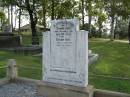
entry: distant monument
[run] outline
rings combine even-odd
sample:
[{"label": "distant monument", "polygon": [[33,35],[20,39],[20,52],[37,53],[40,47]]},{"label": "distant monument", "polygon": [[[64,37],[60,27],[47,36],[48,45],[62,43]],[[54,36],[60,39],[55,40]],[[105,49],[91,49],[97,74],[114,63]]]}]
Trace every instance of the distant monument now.
[{"label": "distant monument", "polygon": [[10,25],[6,25],[2,27],[2,30],[3,34],[11,34],[12,32],[12,26]]},{"label": "distant monument", "polygon": [[0,48],[9,48],[20,47],[21,45],[21,36],[13,34],[12,31],[12,26],[8,24],[4,25],[3,25],[2,29],[2,33],[0,33]]},{"label": "distant monument", "polygon": [[88,84],[88,32],[84,31],[79,31],[79,23],[77,19],[68,19],[66,20],[55,20],[51,22],[51,30],[50,32],[46,32],[44,33],[43,44],[43,80],[48,82],[65,84],[70,85],[78,86],[82,87],[86,87]]}]

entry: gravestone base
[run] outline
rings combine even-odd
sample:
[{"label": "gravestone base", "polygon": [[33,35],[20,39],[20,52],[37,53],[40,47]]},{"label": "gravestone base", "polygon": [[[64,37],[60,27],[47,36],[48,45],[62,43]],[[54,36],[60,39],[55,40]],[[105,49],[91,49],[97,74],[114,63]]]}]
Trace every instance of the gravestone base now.
[{"label": "gravestone base", "polygon": [[93,95],[94,91],[93,86],[89,85],[86,87],[81,87],[66,85],[61,84],[57,84],[45,82],[41,82],[38,84],[37,91],[38,95],[41,95],[47,97],[93,97]]}]

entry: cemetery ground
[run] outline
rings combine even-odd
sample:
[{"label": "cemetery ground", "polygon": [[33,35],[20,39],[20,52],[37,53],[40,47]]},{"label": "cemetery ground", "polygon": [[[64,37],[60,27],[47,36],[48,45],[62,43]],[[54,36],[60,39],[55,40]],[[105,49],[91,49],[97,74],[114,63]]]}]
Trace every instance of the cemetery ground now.
[{"label": "cemetery ground", "polygon": [[[130,57],[130,45],[126,43],[118,42],[112,42],[99,39],[90,39],[89,42],[89,49],[90,49],[95,53],[99,54],[99,58],[97,62],[94,64],[90,65],[89,70],[89,84],[91,84],[95,86],[95,88],[122,92],[130,93],[130,61],[129,63]],[[42,61],[41,57],[34,56],[30,54],[26,55],[22,53],[24,52],[17,53],[11,52],[0,51],[0,67],[6,65],[8,59],[16,59],[19,71],[19,76],[32,78],[35,79],[41,79],[42,75]],[[6,70],[0,68],[0,78],[3,78],[5,75]]]}]

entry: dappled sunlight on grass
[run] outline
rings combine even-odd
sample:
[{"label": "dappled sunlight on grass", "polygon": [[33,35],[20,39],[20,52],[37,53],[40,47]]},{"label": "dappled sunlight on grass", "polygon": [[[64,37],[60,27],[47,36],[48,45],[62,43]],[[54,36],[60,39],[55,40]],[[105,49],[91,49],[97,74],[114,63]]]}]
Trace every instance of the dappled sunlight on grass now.
[{"label": "dappled sunlight on grass", "polygon": [[[96,40],[95,42],[91,42],[90,40],[89,44],[89,48],[93,50],[93,52],[97,53],[99,54],[99,58],[98,62],[94,65],[91,66],[90,72],[94,72],[93,71],[98,73],[105,74],[109,74],[117,76],[130,77],[130,73],[129,73],[130,71],[127,70],[129,70],[130,70],[130,62],[129,63],[130,57],[130,51],[129,53],[130,46],[129,44],[117,42],[103,41],[99,40],[99,41]],[[127,71],[129,71],[127,73],[126,71]],[[98,48],[99,47],[101,48]]]},{"label": "dappled sunlight on grass", "polygon": [[[97,62],[94,64],[90,66],[89,71],[90,74],[97,74],[116,77],[130,78],[130,44],[126,43],[118,42],[112,42],[108,40],[106,41],[94,39],[89,41],[89,49],[90,49],[95,53],[99,54],[99,58]],[[97,88],[110,90],[122,92],[126,92],[130,93],[130,81],[128,80],[122,80],[110,79],[99,77],[100,78],[93,77],[89,77],[89,82]]]}]

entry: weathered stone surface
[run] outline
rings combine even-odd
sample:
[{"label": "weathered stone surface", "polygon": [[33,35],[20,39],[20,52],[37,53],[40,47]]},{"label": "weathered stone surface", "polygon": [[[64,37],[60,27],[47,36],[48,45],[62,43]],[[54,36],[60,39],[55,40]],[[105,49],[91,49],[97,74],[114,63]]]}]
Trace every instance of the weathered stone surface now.
[{"label": "weathered stone surface", "polygon": [[51,30],[50,32],[45,32],[43,36],[44,36],[43,41],[43,71],[44,77],[43,75],[43,80],[47,82],[58,83],[71,85],[84,87],[87,86],[88,82],[88,33],[85,31],[79,31],[79,25],[77,20],[75,19],[71,19],[73,20],[56,20],[52,21]]},{"label": "weathered stone surface", "polygon": [[87,87],[79,87],[66,85],[56,84],[49,83],[43,82],[42,82],[38,84],[38,91],[37,89],[38,95],[42,95],[46,97],[93,97],[93,87],[88,85]]},{"label": "weathered stone surface", "polygon": [[12,33],[12,25],[7,25],[2,27],[3,33],[8,34]]},{"label": "weathered stone surface", "polygon": [[90,55],[89,53],[88,59],[89,63],[88,64],[90,65],[94,63],[98,60],[99,56],[100,55],[91,53]]},{"label": "weathered stone surface", "polygon": [[[130,97],[130,94],[128,94],[117,92],[108,91],[106,90],[94,89],[94,91],[93,92],[93,87],[88,85],[88,87],[86,88],[72,86],[60,84],[44,83],[43,81],[41,82],[40,80],[36,80],[24,78],[17,78],[13,83],[9,83],[11,82],[7,79],[1,79],[0,82],[0,97],[89,97],[87,96],[88,94],[86,93],[89,93],[89,96],[92,97]],[[38,88],[37,86],[38,84]],[[47,96],[44,96],[45,95]]]},{"label": "weathered stone surface", "polygon": [[8,82],[9,84],[9,80],[6,78],[2,79],[0,79],[0,86],[3,85],[7,84]]},{"label": "weathered stone surface", "polygon": [[7,78],[10,80],[14,80],[17,76],[18,72],[17,71],[16,63],[15,59],[9,59],[7,65]]},{"label": "weathered stone surface", "polygon": [[29,82],[31,83],[27,82],[29,83],[23,82],[25,83],[21,82],[16,82],[18,83],[9,83],[4,85],[0,85],[0,97],[45,97],[43,96],[38,96],[36,90],[36,84]]}]

